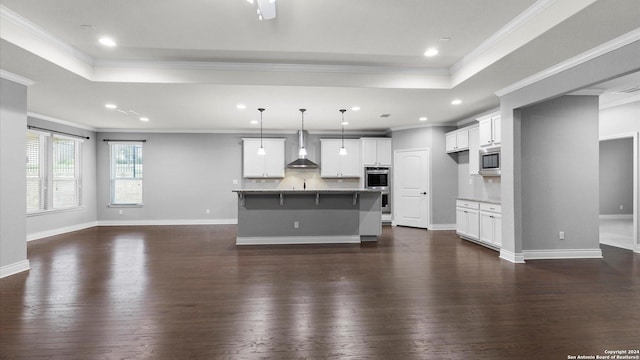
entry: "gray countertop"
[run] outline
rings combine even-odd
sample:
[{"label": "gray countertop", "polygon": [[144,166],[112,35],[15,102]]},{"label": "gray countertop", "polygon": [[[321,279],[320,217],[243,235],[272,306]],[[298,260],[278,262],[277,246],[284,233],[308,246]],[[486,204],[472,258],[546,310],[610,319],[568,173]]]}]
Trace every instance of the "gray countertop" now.
[{"label": "gray countertop", "polygon": [[472,201],[479,202],[494,204],[499,205],[501,204],[501,201],[496,199],[486,199],[467,197],[457,197],[458,200]]},{"label": "gray countertop", "polygon": [[352,193],[356,192],[360,193],[365,192],[379,193],[382,190],[366,189],[234,189],[233,192],[242,193],[251,193],[276,194],[285,193],[289,194],[298,193]]}]

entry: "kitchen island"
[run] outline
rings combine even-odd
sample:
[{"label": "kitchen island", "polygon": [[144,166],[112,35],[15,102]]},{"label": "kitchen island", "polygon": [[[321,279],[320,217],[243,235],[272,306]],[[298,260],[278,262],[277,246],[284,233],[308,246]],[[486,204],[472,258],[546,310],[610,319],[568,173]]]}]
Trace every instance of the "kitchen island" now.
[{"label": "kitchen island", "polygon": [[360,243],[362,241],[376,241],[381,232],[381,191],[366,189],[331,189],[295,190],[273,189],[242,189],[233,191],[238,194],[238,229],[236,245],[292,244]]}]

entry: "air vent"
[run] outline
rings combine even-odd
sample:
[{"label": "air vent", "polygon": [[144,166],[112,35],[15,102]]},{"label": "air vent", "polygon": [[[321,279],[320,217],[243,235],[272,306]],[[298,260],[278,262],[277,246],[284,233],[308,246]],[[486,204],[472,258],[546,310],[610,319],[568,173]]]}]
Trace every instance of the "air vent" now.
[{"label": "air vent", "polygon": [[383,118],[387,118],[391,116],[391,114],[385,113],[386,114],[381,114],[380,117]]},{"label": "air vent", "polygon": [[617,94],[629,94],[640,91],[640,85],[635,85],[630,87],[615,91],[614,93]]}]

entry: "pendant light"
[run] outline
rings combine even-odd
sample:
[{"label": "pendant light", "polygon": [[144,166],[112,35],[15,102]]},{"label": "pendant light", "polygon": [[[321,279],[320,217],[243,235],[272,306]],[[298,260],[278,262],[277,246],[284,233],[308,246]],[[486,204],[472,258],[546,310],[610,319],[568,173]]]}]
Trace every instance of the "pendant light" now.
[{"label": "pendant light", "polygon": [[263,146],[263,117],[262,119],[264,108],[258,108],[258,110],[260,113],[260,147],[258,150],[257,154],[260,155],[265,155],[266,153]]},{"label": "pendant light", "polygon": [[[299,151],[299,158],[303,158],[307,156],[307,152],[305,147],[303,134],[301,138],[302,140],[299,145],[300,146]],[[304,113],[307,109],[298,109],[301,113],[301,133],[304,134]]]},{"label": "pendant light", "polygon": [[344,120],[344,112],[346,112],[346,109],[342,109],[338,110],[342,113],[341,132],[342,136],[341,134],[342,145],[339,151],[339,155],[343,156],[347,155],[347,151],[344,146],[344,125],[346,124]]}]

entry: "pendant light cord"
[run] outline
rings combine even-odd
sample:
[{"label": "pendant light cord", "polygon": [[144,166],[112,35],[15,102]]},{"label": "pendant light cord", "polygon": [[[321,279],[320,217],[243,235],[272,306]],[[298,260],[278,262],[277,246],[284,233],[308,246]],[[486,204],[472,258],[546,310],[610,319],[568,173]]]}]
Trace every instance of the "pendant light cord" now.
[{"label": "pendant light cord", "polygon": [[339,111],[341,112],[342,116],[342,120],[341,124],[342,128],[342,136],[341,134],[342,142],[342,147],[344,150],[344,114],[346,111],[346,109],[340,109]]},{"label": "pendant light cord", "polygon": [[258,110],[260,113],[260,139],[261,141],[260,148],[263,148],[263,117],[262,119],[264,108],[258,108]]}]

